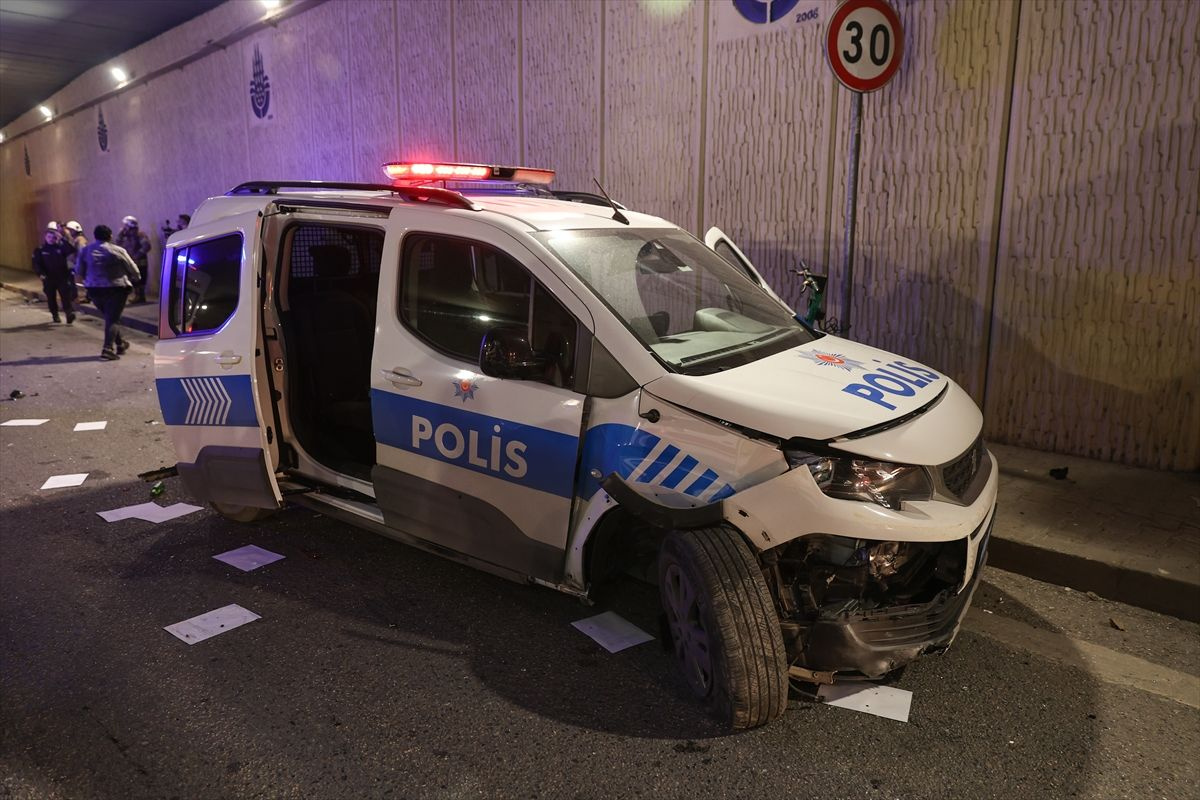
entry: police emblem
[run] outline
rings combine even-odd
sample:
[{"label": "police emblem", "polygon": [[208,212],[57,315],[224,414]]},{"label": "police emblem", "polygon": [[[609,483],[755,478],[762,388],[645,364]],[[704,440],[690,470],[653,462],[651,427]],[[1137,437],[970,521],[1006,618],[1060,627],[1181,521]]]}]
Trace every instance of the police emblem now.
[{"label": "police emblem", "polygon": [[476,381],[469,379],[458,379],[451,381],[454,388],[454,397],[458,398],[461,397],[464,404],[469,399],[474,399],[474,394],[478,387]]},{"label": "police emblem", "polygon": [[813,351],[814,352],[800,352],[799,355],[821,366],[829,366],[838,368],[849,372],[856,368],[865,370],[866,366],[862,362],[848,358],[841,354],[837,354],[825,353]]},{"label": "police emblem", "polygon": [[103,114],[102,109],[98,109],[98,123],[97,130],[98,142],[101,152],[108,152],[108,129]]},{"label": "police emblem", "polygon": [[252,109],[255,115],[260,119],[266,118],[269,109],[270,99],[270,87],[269,78],[265,72],[264,62],[259,46],[255,44],[252,66],[252,78],[250,82],[250,96]]}]

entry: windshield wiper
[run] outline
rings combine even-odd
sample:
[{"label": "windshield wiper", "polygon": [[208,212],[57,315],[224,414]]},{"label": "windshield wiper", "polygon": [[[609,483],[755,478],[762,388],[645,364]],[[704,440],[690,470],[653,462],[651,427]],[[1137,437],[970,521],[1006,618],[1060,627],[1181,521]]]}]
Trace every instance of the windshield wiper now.
[{"label": "windshield wiper", "polygon": [[713,359],[725,354],[749,348],[790,332],[788,329],[778,329],[774,331],[756,339],[723,348],[703,354],[682,357],[679,361],[680,367],[686,363],[701,362]]}]

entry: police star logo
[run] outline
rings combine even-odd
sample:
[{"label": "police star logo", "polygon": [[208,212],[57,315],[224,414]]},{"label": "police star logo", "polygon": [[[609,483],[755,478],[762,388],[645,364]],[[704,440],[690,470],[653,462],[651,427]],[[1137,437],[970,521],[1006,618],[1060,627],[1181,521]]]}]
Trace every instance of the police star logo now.
[{"label": "police star logo", "polygon": [[811,361],[821,366],[829,366],[842,369],[850,373],[854,368],[865,370],[866,366],[862,362],[848,358],[841,354],[819,352],[815,351],[809,352],[799,352],[800,356]]},{"label": "police star logo", "polygon": [[475,392],[478,387],[476,381],[469,379],[458,379],[451,381],[454,388],[454,397],[458,398],[461,397],[464,405],[468,399],[474,399]]}]

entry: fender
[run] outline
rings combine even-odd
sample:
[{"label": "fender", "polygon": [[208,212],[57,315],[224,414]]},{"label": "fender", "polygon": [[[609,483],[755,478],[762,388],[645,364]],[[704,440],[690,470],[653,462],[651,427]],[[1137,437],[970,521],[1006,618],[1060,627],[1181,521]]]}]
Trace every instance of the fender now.
[{"label": "fender", "polygon": [[[665,529],[683,529],[707,527],[719,524],[725,519],[724,499],[701,505],[690,504],[693,498],[674,492],[669,494],[656,493],[651,490],[657,487],[634,488],[613,471],[600,485],[620,505],[636,516],[654,527]],[[689,505],[671,505],[663,500],[680,498],[680,502]]]}]

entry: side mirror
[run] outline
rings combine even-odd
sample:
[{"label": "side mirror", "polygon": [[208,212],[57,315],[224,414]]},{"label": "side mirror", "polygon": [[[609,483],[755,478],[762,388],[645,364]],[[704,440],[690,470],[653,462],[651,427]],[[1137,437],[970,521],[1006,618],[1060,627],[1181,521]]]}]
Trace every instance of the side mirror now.
[{"label": "side mirror", "polygon": [[527,338],[524,330],[508,327],[496,327],[488,330],[482,339],[479,357],[480,371],[487,376],[505,379],[536,380],[544,377],[548,360],[534,352]]}]

